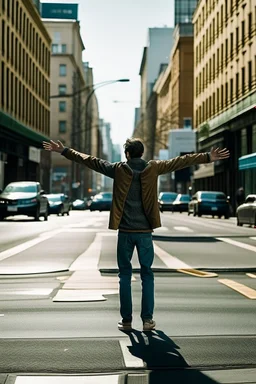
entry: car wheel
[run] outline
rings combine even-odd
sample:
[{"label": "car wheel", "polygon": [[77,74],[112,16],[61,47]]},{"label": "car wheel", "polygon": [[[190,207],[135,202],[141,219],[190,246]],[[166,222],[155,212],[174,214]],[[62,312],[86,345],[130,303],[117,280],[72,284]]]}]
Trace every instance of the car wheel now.
[{"label": "car wheel", "polygon": [[228,214],[224,216],[226,218],[224,219],[229,219],[230,216]]},{"label": "car wheel", "polygon": [[67,214],[69,217],[69,211],[68,209]]},{"label": "car wheel", "polygon": [[237,219],[237,226],[242,226],[244,224],[240,223],[240,222],[238,218]]},{"label": "car wheel", "polygon": [[34,215],[35,221],[39,221],[40,219],[40,209],[41,208],[37,207],[35,217]]},{"label": "car wheel", "polygon": [[222,216],[220,215],[218,215],[218,217],[220,220]]},{"label": "car wheel", "polygon": [[194,205],[193,215],[195,218],[196,214],[196,209]]},{"label": "car wheel", "polygon": [[0,216],[0,221],[3,221],[4,220],[4,216]]},{"label": "car wheel", "polygon": [[188,209],[188,217],[190,215],[190,211]]}]

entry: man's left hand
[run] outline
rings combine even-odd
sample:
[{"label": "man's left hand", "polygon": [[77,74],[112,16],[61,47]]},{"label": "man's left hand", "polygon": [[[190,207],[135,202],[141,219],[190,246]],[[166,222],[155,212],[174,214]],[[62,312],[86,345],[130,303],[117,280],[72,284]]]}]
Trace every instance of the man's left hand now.
[{"label": "man's left hand", "polygon": [[226,148],[222,149],[216,148],[217,149],[211,148],[210,154],[210,158],[211,162],[215,162],[214,161],[226,159],[230,157],[230,152]]}]

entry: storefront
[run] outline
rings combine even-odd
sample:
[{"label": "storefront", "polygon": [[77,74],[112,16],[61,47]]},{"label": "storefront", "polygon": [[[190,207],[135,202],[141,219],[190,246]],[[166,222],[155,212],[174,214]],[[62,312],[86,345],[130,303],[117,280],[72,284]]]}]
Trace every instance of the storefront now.
[{"label": "storefront", "polygon": [[50,179],[51,157],[49,152],[42,150],[42,141],[49,139],[40,133],[36,132],[21,124],[10,116],[0,111],[0,189],[4,188],[9,183],[15,181],[39,181],[42,185],[43,189],[49,191],[50,185]]},{"label": "storefront", "polygon": [[241,172],[242,186],[244,187],[245,193],[246,195],[251,194],[255,194],[256,192],[256,152],[251,154],[243,156],[239,158],[239,171]]}]

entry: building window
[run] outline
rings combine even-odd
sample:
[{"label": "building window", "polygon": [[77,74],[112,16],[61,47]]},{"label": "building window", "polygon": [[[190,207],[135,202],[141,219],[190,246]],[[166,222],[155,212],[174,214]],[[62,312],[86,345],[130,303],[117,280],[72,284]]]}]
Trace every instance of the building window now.
[{"label": "building window", "polygon": [[230,36],[230,57],[232,61],[233,58],[233,33],[231,33]]},{"label": "building window", "polygon": [[233,101],[233,79],[230,79],[230,103],[234,102]]},{"label": "building window", "polygon": [[54,44],[55,43],[60,43],[61,39],[61,33],[59,32],[54,32],[53,37]]},{"label": "building window", "polygon": [[66,53],[67,51],[67,45],[66,44],[62,44],[61,47],[61,53]]},{"label": "building window", "polygon": [[229,97],[228,92],[228,82],[226,82],[225,85],[225,106],[227,107],[229,103],[228,102],[228,95]]},{"label": "building window", "polygon": [[248,64],[248,84],[249,92],[252,88],[252,61],[249,61]]},{"label": "building window", "polygon": [[245,21],[242,21],[242,25],[241,29],[242,27],[242,33],[241,31],[242,35],[242,47],[244,47],[245,43]]},{"label": "building window", "polygon": [[67,125],[66,123],[68,122],[64,121],[59,121],[59,133],[66,133],[67,129]]},{"label": "building window", "polygon": [[236,51],[238,54],[239,48],[239,27],[237,27],[236,30]]},{"label": "building window", "polygon": [[239,97],[239,73],[236,73],[236,99],[240,98]]},{"label": "building window", "polygon": [[192,118],[190,117],[188,118],[184,118],[183,121],[183,128],[188,129],[192,129]]},{"label": "building window", "polygon": [[59,76],[66,76],[67,74],[67,69],[66,64],[60,64],[59,67]]},{"label": "building window", "polygon": [[230,11],[232,17],[233,14],[233,0],[230,0]]},{"label": "building window", "polygon": [[228,39],[226,39],[225,42],[225,48],[226,52],[224,53],[226,53],[225,60],[225,64],[227,67],[228,61]]},{"label": "building window", "polygon": [[242,93],[244,97],[245,89],[245,67],[243,67],[241,71],[242,73]]},{"label": "building window", "polygon": [[248,30],[249,40],[252,36],[252,13],[249,13],[248,16]]},{"label": "building window", "polygon": [[252,153],[256,152],[256,124],[252,126]]},{"label": "building window", "polygon": [[225,109],[224,108],[224,87],[225,86],[221,85],[221,110]]},{"label": "building window", "polygon": [[65,84],[61,84],[60,86],[59,84],[59,95],[65,95],[67,90],[67,86]]},{"label": "building window", "polygon": [[58,53],[58,44],[52,44],[52,53]]},{"label": "building window", "polygon": [[66,101],[60,101],[59,104],[59,112],[66,112]]},{"label": "building window", "polygon": [[245,128],[241,130],[241,156],[247,155],[247,129]]}]

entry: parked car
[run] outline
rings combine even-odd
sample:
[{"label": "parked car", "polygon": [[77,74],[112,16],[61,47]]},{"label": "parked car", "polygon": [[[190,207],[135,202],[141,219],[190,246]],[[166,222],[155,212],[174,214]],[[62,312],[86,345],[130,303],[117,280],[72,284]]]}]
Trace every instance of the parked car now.
[{"label": "parked car", "polygon": [[86,201],[85,199],[81,200],[83,199],[77,199],[73,201],[72,204],[72,210],[85,210],[86,208]]},{"label": "parked car", "polygon": [[89,206],[90,211],[94,211],[96,210],[103,211],[107,211],[111,209],[112,201],[112,192],[100,192],[100,193],[95,195],[91,201],[91,203]]},{"label": "parked car", "polygon": [[245,202],[238,207],[236,211],[237,217],[237,224],[238,226],[242,226],[243,224],[247,224],[251,225],[256,226],[256,194],[251,194],[246,197]]},{"label": "parked car", "polygon": [[159,208],[161,212],[166,211],[172,211],[173,203],[173,202],[176,198],[178,194],[173,192],[161,192],[158,197],[158,200]]},{"label": "parked car", "polygon": [[33,216],[37,222],[42,215],[44,218],[44,220],[48,220],[48,200],[45,195],[45,191],[41,187],[40,183],[36,182],[22,181],[24,182],[13,182],[7,185],[0,195],[0,220],[3,220],[5,217],[17,215],[22,215]]},{"label": "parked car", "polygon": [[190,202],[191,198],[189,194],[178,194],[178,195],[174,201],[173,202],[172,207],[172,211],[174,212],[178,212],[182,213],[183,212],[187,212],[188,210],[188,203]]},{"label": "parked car", "polygon": [[69,197],[66,195],[62,193],[60,194],[47,194],[46,196],[49,202],[49,214],[55,214],[64,216],[65,212],[68,216],[69,215],[70,207]]},{"label": "parked car", "polygon": [[223,216],[228,220],[230,216],[230,211],[229,202],[226,196],[223,192],[213,191],[199,191],[193,195],[191,200],[188,205],[188,216],[191,212],[195,217],[196,215],[199,217],[202,215],[212,215],[212,217],[217,216],[220,218]]}]

